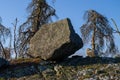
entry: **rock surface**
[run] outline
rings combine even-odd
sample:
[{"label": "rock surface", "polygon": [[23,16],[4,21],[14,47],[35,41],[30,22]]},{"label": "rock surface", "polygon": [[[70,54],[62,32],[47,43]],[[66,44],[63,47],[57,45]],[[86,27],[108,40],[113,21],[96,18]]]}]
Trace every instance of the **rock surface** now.
[{"label": "rock surface", "polygon": [[7,67],[3,69],[0,69],[0,80],[119,80],[120,78],[120,58],[116,58],[98,57],[90,58],[92,57],[86,57],[84,58],[80,56],[75,56],[71,58],[68,58],[65,60],[59,63],[51,63],[47,61],[42,61],[38,59],[28,59],[12,60],[14,61],[10,62],[10,66]]},{"label": "rock surface", "polygon": [[97,57],[98,55],[97,51],[95,51],[89,48],[87,48],[86,52],[87,56],[92,57]]},{"label": "rock surface", "polygon": [[69,19],[68,18],[57,22],[43,25],[40,29],[33,37],[30,41],[30,47],[29,52],[30,52],[29,54],[34,57],[39,57],[45,60],[60,60],[64,59],[73,54],[78,50],[83,47],[83,43],[81,38],[76,34],[71,23]]}]

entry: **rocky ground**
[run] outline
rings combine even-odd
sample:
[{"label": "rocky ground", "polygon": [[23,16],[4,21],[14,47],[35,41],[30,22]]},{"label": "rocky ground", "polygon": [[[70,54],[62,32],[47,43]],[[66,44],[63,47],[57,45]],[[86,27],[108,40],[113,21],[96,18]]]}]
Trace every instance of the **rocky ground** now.
[{"label": "rocky ground", "polygon": [[98,57],[92,58],[86,57],[84,58],[80,56],[74,56],[74,57],[67,59],[61,62],[48,61],[44,61],[38,58],[34,59],[22,59],[14,60],[10,61],[10,65],[0,68],[0,80],[119,80],[120,78],[120,58],[111,58],[103,57],[105,58]]}]

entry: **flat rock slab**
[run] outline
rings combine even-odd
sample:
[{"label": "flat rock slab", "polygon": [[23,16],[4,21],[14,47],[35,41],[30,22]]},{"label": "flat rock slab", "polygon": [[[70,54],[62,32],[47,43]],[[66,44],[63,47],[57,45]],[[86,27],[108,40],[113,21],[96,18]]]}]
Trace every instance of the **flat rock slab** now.
[{"label": "flat rock slab", "polygon": [[78,50],[83,47],[83,43],[81,38],[76,34],[71,23],[69,19],[68,18],[54,23],[46,24],[42,26],[41,26],[40,30],[36,33],[30,41],[30,45],[29,54],[34,57],[39,57],[45,60],[60,60],[64,59],[73,54]]}]

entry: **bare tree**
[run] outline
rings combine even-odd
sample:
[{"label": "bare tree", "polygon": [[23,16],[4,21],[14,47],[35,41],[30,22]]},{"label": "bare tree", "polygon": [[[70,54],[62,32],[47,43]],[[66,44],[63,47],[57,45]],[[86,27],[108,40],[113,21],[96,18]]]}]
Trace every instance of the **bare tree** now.
[{"label": "bare tree", "polygon": [[29,47],[29,42],[32,36],[38,31],[41,26],[42,25],[46,23],[49,23],[51,21],[51,17],[54,16],[55,16],[55,9],[46,2],[46,0],[32,0],[30,4],[28,5],[27,10],[28,10],[30,15],[28,17],[27,21],[20,26],[19,31],[19,45],[20,45],[19,47],[22,55],[27,52],[27,50]]},{"label": "bare tree", "polygon": [[[7,58],[7,57],[3,44],[4,43],[6,42],[6,38],[9,37],[10,37],[11,33],[9,29],[2,25],[0,21],[0,52],[1,56],[1,57],[6,58]],[[0,16],[0,20],[1,22],[2,20]]]},{"label": "bare tree", "polygon": [[7,60],[11,59],[11,48],[5,47],[4,49],[6,57]]},{"label": "bare tree", "polygon": [[85,12],[84,18],[86,19],[86,22],[83,26],[82,25],[80,29],[81,31],[84,43],[89,42],[90,39],[93,39],[91,40],[92,50],[96,51],[94,50],[96,50],[100,53],[103,52],[103,51],[106,45],[107,49],[106,50],[107,53],[116,53],[117,49],[114,42],[113,31],[112,27],[109,25],[109,22],[106,17],[105,17],[99,13],[93,10],[89,10]]},{"label": "bare tree", "polygon": [[16,53],[15,57],[17,60],[18,53],[16,49],[17,49],[17,37],[18,39],[17,35],[16,30],[17,32],[17,27],[18,19],[16,17],[15,22],[16,23],[12,23],[14,28],[14,39],[13,44],[15,55]]}]

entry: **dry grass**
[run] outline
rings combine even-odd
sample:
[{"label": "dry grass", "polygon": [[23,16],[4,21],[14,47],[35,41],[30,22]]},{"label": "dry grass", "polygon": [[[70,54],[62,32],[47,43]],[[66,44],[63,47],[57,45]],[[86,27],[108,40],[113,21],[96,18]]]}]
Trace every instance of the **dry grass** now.
[{"label": "dry grass", "polygon": [[20,64],[25,63],[35,63],[36,64],[41,62],[42,60],[39,58],[21,58],[19,59],[15,59],[10,61],[10,65]]}]

